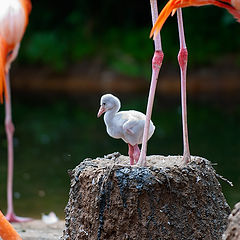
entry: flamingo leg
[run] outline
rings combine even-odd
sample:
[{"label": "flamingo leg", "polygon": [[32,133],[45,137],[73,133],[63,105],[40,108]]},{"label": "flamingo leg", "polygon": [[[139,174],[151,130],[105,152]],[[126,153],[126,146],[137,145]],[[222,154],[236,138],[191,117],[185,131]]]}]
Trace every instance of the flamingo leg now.
[{"label": "flamingo leg", "polygon": [[133,157],[136,163],[138,163],[138,162],[140,155],[140,150],[137,144],[133,146]]},{"label": "flamingo leg", "polygon": [[[137,164],[139,166],[145,166],[146,164],[146,159],[147,145],[149,130],[150,122],[151,118],[154,99],[157,83],[157,81],[159,73],[162,63],[164,55],[162,50],[160,33],[158,33],[154,40],[155,51],[154,54],[152,61],[152,75],[150,88],[146,113],[146,118],[143,136],[142,146],[140,155],[139,160]],[[157,0],[150,0],[151,10],[152,14],[152,18],[153,26],[157,20],[158,14]]]},{"label": "flamingo leg", "polygon": [[130,160],[130,165],[134,165],[134,156],[133,158],[134,149],[132,145],[128,144],[129,150],[128,152]]},{"label": "flamingo leg", "polygon": [[182,115],[183,135],[183,143],[184,147],[183,158],[184,163],[187,164],[191,159],[189,147],[188,135],[187,118],[187,107],[186,86],[186,75],[187,69],[188,53],[185,40],[184,29],[183,24],[182,11],[180,7],[177,11],[178,25],[179,36],[180,42],[180,48],[178,56],[178,60],[181,72],[181,95],[182,111]]},{"label": "flamingo leg", "polygon": [[14,125],[12,121],[11,100],[10,86],[9,77],[9,73],[7,73],[6,76],[6,84],[8,96],[5,100],[5,129],[7,137],[8,149],[8,167],[7,188],[7,201],[8,207],[6,217],[7,220],[11,222],[23,222],[31,220],[30,218],[24,218],[16,216],[14,212],[13,203],[13,179],[14,159],[13,143],[13,139],[14,129],[15,131]]}]

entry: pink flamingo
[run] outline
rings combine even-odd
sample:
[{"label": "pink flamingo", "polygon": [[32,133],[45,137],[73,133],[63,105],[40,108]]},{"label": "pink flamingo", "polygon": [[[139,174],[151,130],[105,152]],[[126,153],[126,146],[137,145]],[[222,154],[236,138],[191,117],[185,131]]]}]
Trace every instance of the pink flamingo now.
[{"label": "pink flamingo", "polygon": [[[180,50],[178,56],[178,60],[181,72],[181,81],[182,111],[183,133],[184,150],[183,157],[183,161],[187,164],[190,160],[190,155],[188,139],[187,119],[186,96],[186,81],[187,59],[188,54],[185,41],[182,14],[181,8],[177,10],[178,25],[180,44]],[[154,37],[155,52],[152,61],[152,76],[151,83],[148,100],[147,110],[146,115],[146,119],[144,131],[142,146],[140,157],[137,166],[146,166],[147,138],[149,130],[149,125],[151,117],[152,111],[155,92],[159,73],[162,63],[164,54],[163,53],[161,43],[160,31],[157,31]],[[157,0],[150,0],[151,8],[152,12],[152,16],[153,26],[156,23],[158,14],[157,5]]]},{"label": "pink flamingo", "polygon": [[5,0],[0,2],[0,67],[0,99],[3,103],[3,94],[5,97],[5,128],[7,136],[8,148],[8,168],[7,191],[7,197],[8,207],[6,217],[8,221],[15,222],[19,222],[31,220],[29,218],[25,218],[17,217],[14,212],[13,203],[13,164],[14,160],[13,147],[13,142],[14,126],[12,121],[11,106],[11,98],[9,76],[9,72],[11,64],[17,56],[21,40],[23,36],[28,23],[28,17],[31,10],[31,4],[30,0]]}]

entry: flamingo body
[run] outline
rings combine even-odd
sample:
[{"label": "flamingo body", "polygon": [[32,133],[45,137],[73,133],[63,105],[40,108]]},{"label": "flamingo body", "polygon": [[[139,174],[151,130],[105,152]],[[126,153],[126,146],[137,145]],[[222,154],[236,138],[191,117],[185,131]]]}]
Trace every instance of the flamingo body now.
[{"label": "flamingo body", "polygon": [[11,64],[17,56],[20,42],[24,34],[26,27],[28,23],[28,17],[31,10],[31,2],[28,0],[9,0],[5,1],[1,0],[0,3],[0,46],[1,44],[0,51],[0,93],[1,103],[3,100],[3,95],[4,93],[7,97],[6,82],[5,76],[8,72]]},{"label": "flamingo body", "polygon": [[239,23],[240,21],[240,0],[220,0],[222,1],[216,0],[170,0],[165,6],[159,15],[158,18],[151,31],[150,36],[151,37],[152,37],[154,33],[154,39],[156,35],[161,29],[166,20],[172,12],[174,14],[176,9],[181,8],[183,8],[193,6],[216,5],[214,6],[216,6],[227,9],[234,17]]}]

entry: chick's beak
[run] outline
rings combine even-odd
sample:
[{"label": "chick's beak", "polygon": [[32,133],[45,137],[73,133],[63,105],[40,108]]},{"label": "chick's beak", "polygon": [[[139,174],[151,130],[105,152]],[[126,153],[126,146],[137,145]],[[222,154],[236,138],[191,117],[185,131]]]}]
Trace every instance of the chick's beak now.
[{"label": "chick's beak", "polygon": [[102,105],[101,105],[98,112],[97,117],[99,118],[105,111],[106,113],[106,110],[104,106]]}]

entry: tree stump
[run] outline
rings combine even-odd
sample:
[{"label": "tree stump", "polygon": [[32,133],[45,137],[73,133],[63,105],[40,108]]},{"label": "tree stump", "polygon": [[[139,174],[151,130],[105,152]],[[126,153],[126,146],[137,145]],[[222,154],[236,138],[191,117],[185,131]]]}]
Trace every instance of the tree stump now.
[{"label": "tree stump", "polygon": [[65,228],[61,240],[73,240],[77,239],[86,240],[163,240],[167,239],[172,240],[192,240],[196,239],[219,240],[225,230],[230,209],[224,197],[219,183],[216,177],[216,173],[208,160],[198,157],[192,157],[191,162],[186,166],[182,166],[182,156],[147,156],[147,167],[129,166],[129,158],[118,153],[114,153],[101,158],[93,159],[86,159],[70,172],[71,184],[69,200],[65,210]]},{"label": "tree stump", "polygon": [[223,240],[239,240],[240,238],[240,202],[236,204],[233,210],[229,216],[229,221],[227,229],[223,235]]}]

